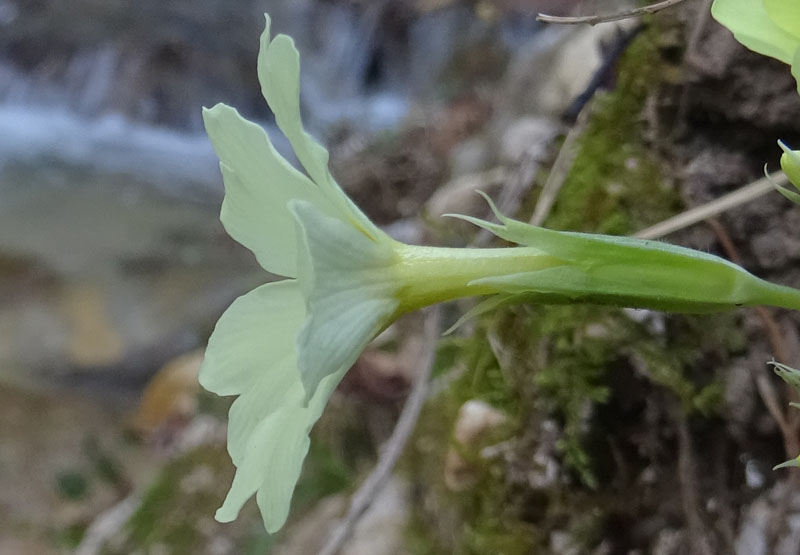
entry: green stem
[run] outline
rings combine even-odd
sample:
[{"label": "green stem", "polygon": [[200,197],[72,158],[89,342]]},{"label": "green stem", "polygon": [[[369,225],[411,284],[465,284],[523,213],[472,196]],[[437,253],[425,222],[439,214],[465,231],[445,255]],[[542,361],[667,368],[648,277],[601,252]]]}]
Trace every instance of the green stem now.
[{"label": "green stem", "polygon": [[396,248],[399,258],[395,271],[402,286],[396,295],[401,301],[400,312],[411,311],[432,304],[464,297],[498,293],[497,289],[487,285],[470,285],[473,281],[488,277],[534,271],[563,264],[563,260],[544,254],[538,249],[527,247],[477,249],[465,248],[446,248],[398,244]]}]

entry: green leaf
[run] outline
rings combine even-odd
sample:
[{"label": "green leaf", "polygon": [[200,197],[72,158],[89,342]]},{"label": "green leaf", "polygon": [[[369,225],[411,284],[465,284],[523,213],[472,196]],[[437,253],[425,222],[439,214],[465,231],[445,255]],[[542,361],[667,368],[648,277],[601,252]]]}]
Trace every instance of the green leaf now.
[{"label": "green leaf", "polygon": [[[800,43],[800,37],[795,36],[780,27],[778,23],[771,18],[766,8],[763,0],[715,0],[711,11],[714,18],[720,23],[732,31],[736,39],[748,48],[762,54],[776,58],[788,64],[792,64],[796,52]],[[787,4],[795,0],[782,0],[782,3]]]},{"label": "green leaf", "polygon": [[523,302],[522,296],[514,295],[499,294],[493,295],[483,300],[474,306],[465,313],[451,326],[442,334],[445,336],[451,334],[468,321],[484,314],[492,311],[504,306]]},{"label": "green leaf", "polygon": [[772,366],[775,373],[787,383],[796,389],[800,390],[800,370],[775,361],[771,361],[767,363]]},{"label": "green leaf", "polygon": [[776,190],[782,195],[789,200],[797,204],[800,204],[800,194],[787,188],[777,184],[778,183],[773,183]]}]

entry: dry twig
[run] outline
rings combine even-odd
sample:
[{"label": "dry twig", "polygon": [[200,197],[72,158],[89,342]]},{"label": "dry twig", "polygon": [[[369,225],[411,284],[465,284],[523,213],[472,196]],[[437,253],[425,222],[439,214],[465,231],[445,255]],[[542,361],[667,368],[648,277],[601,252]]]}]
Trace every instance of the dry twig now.
[{"label": "dry twig", "polygon": [[[792,459],[800,448],[797,438],[797,426],[781,407],[780,397],[773,381],[768,378],[769,374],[753,369],[752,376],[756,384],[759,395],[779,428],[783,438],[786,455]],[[767,338],[773,351],[778,359],[784,361],[788,359],[788,351],[783,340],[779,327],[770,310],[763,306],[759,306],[754,308],[759,317],[766,332]],[[733,242],[722,224],[717,220],[713,218],[708,221],[708,225],[713,229],[729,259],[738,264],[742,265],[742,259]]]},{"label": "dry twig", "polygon": [[683,510],[686,519],[689,536],[691,553],[695,555],[711,555],[713,552],[709,543],[706,524],[703,522],[697,476],[696,471],[696,466],[691,436],[686,414],[681,410],[677,408],[676,424],[678,435],[678,474]]},{"label": "dry twig", "polygon": [[320,553],[322,555],[336,555],[348,539],[356,525],[387,481],[416,425],[420,413],[426,399],[436,351],[436,345],[440,328],[440,310],[437,305],[427,310],[423,331],[425,342],[420,353],[418,365],[419,371],[413,388],[405,404],[395,427],[381,454],[375,467],[352,497],[348,511],[342,522],[334,529]]},{"label": "dry twig", "polygon": [[710,202],[684,212],[638,232],[632,236],[643,239],[657,239],[695,224],[747,203],[751,202],[769,192],[774,190],[772,182],[781,185],[789,184],[786,176],[781,172],[774,172],[769,178],[765,177]]},{"label": "dry twig", "polygon": [[536,226],[542,225],[550,213],[571,168],[577,153],[577,141],[586,129],[593,104],[592,98],[581,109],[574,124],[567,134],[556,158],[537,202],[530,220],[530,224]]},{"label": "dry twig", "polygon": [[105,545],[122,529],[139,507],[142,499],[135,495],[131,495],[100,514],[88,527],[82,540],[75,550],[73,555],[98,555]]},{"label": "dry twig", "polygon": [[660,2],[646,6],[625,10],[611,14],[601,14],[589,16],[565,17],[542,14],[538,14],[537,20],[548,23],[561,24],[584,24],[595,25],[601,23],[617,21],[654,13],[678,5],[686,0],[664,0]]},{"label": "dry twig", "polygon": [[[698,67],[698,53],[700,49],[700,44],[705,30],[711,17],[711,6],[712,0],[705,0],[697,5],[697,9],[683,56],[682,65],[684,69]],[[676,124],[674,128],[675,133],[681,133],[686,129],[687,123],[687,115],[689,110],[693,84],[690,79],[683,83],[675,119]]]},{"label": "dry twig", "polygon": [[[684,212],[634,234],[634,237],[645,239],[657,239],[705,220],[714,231],[729,259],[741,265],[741,258],[733,242],[722,225],[714,217],[724,212],[750,202],[775,189],[773,183],[784,185],[789,182],[783,172],[776,172],[768,176],[760,179],[720,198]],[[794,457],[800,448],[797,437],[797,430],[800,423],[788,417],[782,409],[779,395],[774,385],[764,373],[753,371],[753,378],[760,396],[782,435],[787,456]],[[754,307],[766,332],[767,338],[774,353],[779,360],[787,360],[788,353],[778,325],[768,308],[762,307]]]}]

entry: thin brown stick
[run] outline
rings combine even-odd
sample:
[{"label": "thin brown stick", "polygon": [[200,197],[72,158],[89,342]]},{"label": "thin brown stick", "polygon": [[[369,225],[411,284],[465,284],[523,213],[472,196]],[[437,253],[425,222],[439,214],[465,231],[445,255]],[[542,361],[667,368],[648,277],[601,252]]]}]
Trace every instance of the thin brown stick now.
[{"label": "thin brown stick", "polygon": [[125,525],[141,505],[141,498],[137,495],[131,495],[103,512],[89,525],[83,538],[75,550],[73,555],[98,555],[109,540],[115,536]]},{"label": "thin brown stick", "polygon": [[530,225],[541,226],[549,215],[570,170],[577,154],[577,141],[586,129],[594,102],[591,98],[581,109],[574,124],[567,134],[556,158],[537,202],[530,220]]},{"label": "thin brown stick", "polygon": [[707,533],[707,526],[703,521],[701,508],[700,494],[696,472],[696,466],[691,435],[686,415],[681,409],[677,409],[676,424],[678,435],[678,474],[683,510],[687,523],[687,527],[690,539],[690,547],[692,555],[712,555],[712,551]]},{"label": "thin brown stick", "polygon": [[[704,0],[698,4],[696,12],[684,53],[682,64],[683,69],[697,68],[697,53],[706,28],[711,17],[711,9],[712,0]],[[684,133],[687,127],[687,116],[689,111],[693,85],[691,79],[683,82],[675,118],[676,126],[675,124],[672,135],[677,136]]]},{"label": "thin brown stick", "polygon": [[[759,395],[779,428],[783,438],[786,455],[791,458],[795,457],[799,447],[797,438],[797,425],[793,423],[782,408],[778,392],[774,384],[765,373],[753,369],[752,373]],[[788,360],[788,351],[782,337],[779,327],[770,310],[762,306],[757,306],[755,310],[766,332],[767,338],[774,353],[779,360]],[[716,218],[711,218],[707,222],[717,236],[723,249],[730,260],[740,265],[742,264],[742,259],[735,245],[722,224]]]},{"label": "thin brown stick", "polygon": [[440,310],[437,305],[427,310],[423,331],[425,342],[420,352],[418,363],[419,372],[412,390],[402,410],[395,427],[375,467],[351,498],[350,507],[342,522],[334,529],[325,545],[319,553],[323,555],[336,555],[351,535],[356,525],[387,481],[416,425],[420,413],[426,399],[436,351],[436,345],[440,329]]},{"label": "thin brown stick", "polygon": [[776,172],[765,177],[710,202],[684,212],[638,232],[632,236],[643,239],[657,239],[695,224],[752,201],[774,190],[773,182],[779,185],[785,185],[789,183],[783,172]]},{"label": "thin brown stick", "polygon": [[565,17],[548,15],[540,13],[537,17],[537,21],[556,24],[582,24],[595,25],[601,23],[617,21],[654,13],[678,5],[686,0],[663,0],[663,1],[647,6],[625,10],[611,14],[601,14],[589,16]]}]

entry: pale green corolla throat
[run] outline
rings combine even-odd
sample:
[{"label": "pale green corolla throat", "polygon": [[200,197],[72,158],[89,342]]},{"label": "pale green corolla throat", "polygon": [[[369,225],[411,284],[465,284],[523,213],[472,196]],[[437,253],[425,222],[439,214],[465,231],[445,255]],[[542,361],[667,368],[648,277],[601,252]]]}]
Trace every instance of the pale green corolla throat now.
[{"label": "pale green corolla throat", "polygon": [[263,269],[286,279],[269,282],[238,298],[220,318],[211,337],[200,373],[200,384],[219,395],[237,395],[229,413],[228,450],[237,469],[231,488],[216,517],[223,522],[235,519],[244,503],[255,494],[267,531],[276,532],[286,520],[293,491],[309,446],[309,433],[338,384],[369,342],[402,314],[430,304],[475,295],[489,296],[466,316],[512,302],[586,302],[687,312],[731,309],[738,305],[767,304],[800,309],[800,291],[767,283],[719,257],[657,242],[547,230],[518,222],[495,211],[499,224],[459,215],[518,247],[485,249],[456,249],[406,245],[389,238],[346,196],[328,170],[328,152],[305,131],[300,115],[298,54],[291,39],[283,34],[271,38],[268,17],[258,57],[258,74],[262,92],[305,172],[297,170],[278,153],[263,128],[242,118],[234,108],[219,104],[203,112],[206,129],[219,159],[225,190],[220,219],[230,235],[253,252]]}]

